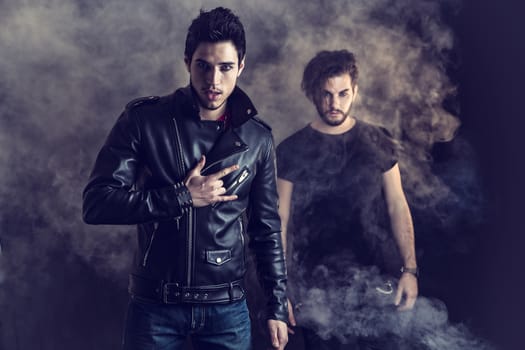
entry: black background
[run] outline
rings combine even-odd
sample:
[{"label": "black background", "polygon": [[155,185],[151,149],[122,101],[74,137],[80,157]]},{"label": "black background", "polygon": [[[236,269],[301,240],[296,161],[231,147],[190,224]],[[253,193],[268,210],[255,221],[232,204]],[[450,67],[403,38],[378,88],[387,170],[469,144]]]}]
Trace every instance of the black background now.
[{"label": "black background", "polygon": [[523,89],[525,49],[524,30],[521,15],[524,6],[518,2],[477,2],[471,1],[466,3],[459,16],[452,21],[460,41],[461,66],[456,73],[460,86],[462,132],[470,139],[478,153],[481,175],[487,200],[488,210],[485,224],[479,227],[480,235],[474,246],[472,253],[460,259],[451,259],[443,265],[444,271],[457,283],[447,283],[446,298],[452,318],[470,321],[479,332],[493,341],[498,349],[522,349],[525,303],[523,297],[525,290],[525,282],[522,278],[525,259],[523,252],[524,243],[523,200],[525,194],[524,181],[524,169],[522,151],[524,147],[522,132],[524,126]]}]

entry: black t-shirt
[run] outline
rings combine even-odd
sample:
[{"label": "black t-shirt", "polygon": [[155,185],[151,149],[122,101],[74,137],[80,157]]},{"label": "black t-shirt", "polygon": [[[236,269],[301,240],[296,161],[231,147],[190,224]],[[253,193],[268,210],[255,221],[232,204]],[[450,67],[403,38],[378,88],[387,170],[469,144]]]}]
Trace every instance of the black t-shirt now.
[{"label": "black t-shirt", "polygon": [[358,120],[353,128],[343,134],[335,135],[324,134],[309,126],[305,127],[281,142],[277,149],[277,173],[279,178],[287,180],[294,184],[292,199],[291,218],[289,229],[290,245],[294,253],[292,259],[292,271],[296,272],[299,265],[303,271],[311,271],[321,268],[323,274],[337,274],[354,266],[377,264],[377,244],[387,239],[389,232],[384,199],[382,193],[382,174],[393,167],[397,162],[397,151],[395,143],[384,129]]}]

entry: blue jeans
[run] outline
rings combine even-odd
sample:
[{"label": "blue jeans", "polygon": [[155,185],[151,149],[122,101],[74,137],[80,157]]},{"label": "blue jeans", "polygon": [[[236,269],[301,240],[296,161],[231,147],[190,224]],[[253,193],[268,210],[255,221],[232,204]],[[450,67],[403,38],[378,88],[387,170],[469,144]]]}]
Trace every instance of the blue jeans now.
[{"label": "blue jeans", "polygon": [[174,350],[183,349],[187,338],[191,337],[193,348],[197,350],[251,350],[251,331],[249,313],[245,300],[235,302],[228,304],[164,304],[135,297],[132,297],[129,304],[124,334],[123,345],[123,350]]}]

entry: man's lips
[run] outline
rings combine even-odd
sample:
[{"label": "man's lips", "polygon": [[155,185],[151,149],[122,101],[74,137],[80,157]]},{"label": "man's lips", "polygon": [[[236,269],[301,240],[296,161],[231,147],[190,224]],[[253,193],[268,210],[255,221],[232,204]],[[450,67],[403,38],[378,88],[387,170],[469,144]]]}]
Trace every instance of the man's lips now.
[{"label": "man's lips", "polygon": [[206,96],[208,100],[213,101],[218,100],[222,94],[222,92],[218,90],[203,90],[203,91]]},{"label": "man's lips", "polygon": [[343,115],[343,112],[338,110],[329,110],[331,111],[327,111],[325,114],[332,116],[341,115]]}]

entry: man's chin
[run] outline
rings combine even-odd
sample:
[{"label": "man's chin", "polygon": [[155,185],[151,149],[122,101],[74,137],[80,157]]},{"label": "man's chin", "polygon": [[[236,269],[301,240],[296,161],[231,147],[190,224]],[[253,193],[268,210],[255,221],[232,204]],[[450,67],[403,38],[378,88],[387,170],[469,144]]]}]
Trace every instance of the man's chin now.
[{"label": "man's chin", "polygon": [[224,104],[227,101],[225,100],[218,102],[202,101],[201,99],[200,103],[201,107],[207,110],[208,110],[212,111],[220,109]]},{"label": "man's chin", "polygon": [[331,118],[330,116],[324,115],[322,118],[325,123],[326,124],[330,126],[338,126],[342,124],[343,124],[347,117],[345,116],[343,116],[335,118]]}]

